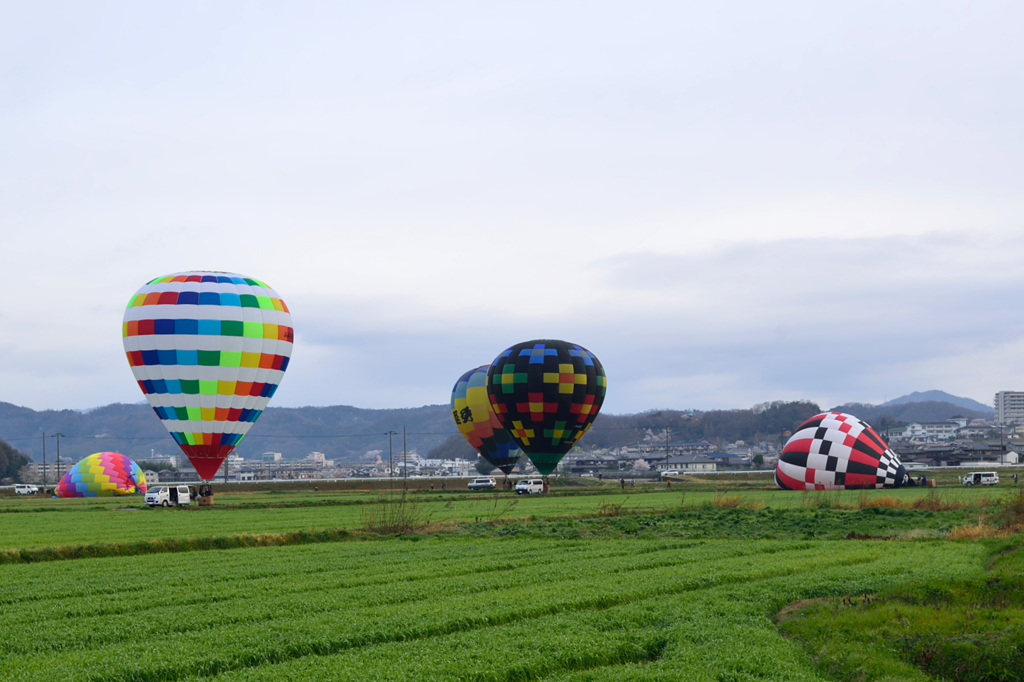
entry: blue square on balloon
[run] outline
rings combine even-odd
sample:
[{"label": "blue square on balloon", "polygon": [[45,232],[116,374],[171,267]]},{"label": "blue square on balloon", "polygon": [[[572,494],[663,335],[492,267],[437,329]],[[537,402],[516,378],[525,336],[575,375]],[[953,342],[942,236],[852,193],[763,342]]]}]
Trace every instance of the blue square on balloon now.
[{"label": "blue square on balloon", "polygon": [[171,335],[175,334],[176,320],[170,319],[156,319],[154,322],[154,334],[159,335]]}]

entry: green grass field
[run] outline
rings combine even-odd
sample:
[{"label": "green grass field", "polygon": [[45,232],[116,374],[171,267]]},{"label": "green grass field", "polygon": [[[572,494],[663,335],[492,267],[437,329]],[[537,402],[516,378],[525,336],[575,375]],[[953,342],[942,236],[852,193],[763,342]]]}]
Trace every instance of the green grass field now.
[{"label": "green grass field", "polygon": [[[85,545],[136,543],[238,535],[268,535],[300,531],[315,532],[339,529],[353,532],[366,524],[368,515],[398,492],[349,490],[324,491],[316,495],[305,489],[286,492],[258,491],[232,492],[218,493],[213,509],[148,509],[140,497],[59,500],[12,496],[0,496],[0,518],[9,519],[0,535],[0,562],[4,551]],[[893,491],[806,493],[771,490],[688,489],[679,485],[670,491],[659,485],[644,485],[622,492],[617,487],[556,489],[550,496],[520,496],[507,492],[487,493],[411,491],[406,498],[422,522],[435,525],[620,515],[642,512],[698,511],[735,502],[742,509],[796,510],[833,509],[859,510],[862,499],[891,498],[911,503],[931,496],[964,509],[946,516],[947,522],[961,524],[979,508],[1003,494],[999,489],[910,489]],[[886,537],[915,529],[897,525],[892,533],[869,533]],[[806,528],[809,535],[826,528],[819,524]],[[698,517],[694,532],[705,526]],[[948,529],[939,522],[940,532]],[[758,533],[771,531],[770,525]]]},{"label": "green grass field", "polygon": [[[1005,490],[921,490],[802,494],[739,486],[731,491],[719,485],[705,489],[565,487],[546,497],[418,491],[398,499],[358,490],[219,492],[213,509],[146,510],[139,499],[77,501],[0,497],[0,680],[350,679],[355,680],[762,680],[897,679],[1013,679],[949,676],[960,660],[955,648],[936,646],[941,635],[970,621],[973,651],[989,649],[1005,670],[1020,662],[1018,646],[1014,578],[1020,571],[1014,498]],[[907,625],[901,634],[888,629],[894,608],[907,623],[928,622],[929,609],[947,613],[942,630]],[[374,533],[374,524],[385,517],[403,522],[396,533]],[[845,649],[826,636],[842,631]],[[948,540],[951,534],[982,539]],[[889,666],[865,667],[884,658]]]}]

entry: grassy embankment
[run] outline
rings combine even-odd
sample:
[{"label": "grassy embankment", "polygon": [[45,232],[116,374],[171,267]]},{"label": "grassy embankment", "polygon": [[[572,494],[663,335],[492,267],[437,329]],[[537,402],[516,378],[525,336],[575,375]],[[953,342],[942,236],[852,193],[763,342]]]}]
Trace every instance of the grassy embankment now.
[{"label": "grassy embankment", "polygon": [[932,678],[968,682],[1018,681],[1024,677],[1024,550],[1020,533],[1024,523],[1024,491],[1008,492],[990,525],[960,528],[952,536],[960,539],[989,535],[1007,535],[1005,543],[993,544],[987,573],[953,580],[915,580],[879,593],[813,600],[790,605],[780,616],[780,629],[813,653],[819,669],[838,680],[927,680]]}]

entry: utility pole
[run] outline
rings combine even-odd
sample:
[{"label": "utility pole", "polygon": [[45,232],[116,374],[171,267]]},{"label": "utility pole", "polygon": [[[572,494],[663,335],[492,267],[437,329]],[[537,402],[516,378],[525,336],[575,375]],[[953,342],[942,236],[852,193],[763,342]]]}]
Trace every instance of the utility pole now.
[{"label": "utility pole", "polygon": [[393,435],[397,435],[397,431],[389,431],[385,433],[389,438],[389,479],[393,477],[393,452],[392,439]]},{"label": "utility pole", "polygon": [[57,438],[57,451],[56,455],[57,461],[57,476],[55,486],[60,484],[60,438],[65,437],[63,433],[56,433],[51,436]]},{"label": "utility pole", "polygon": [[403,424],[403,487],[407,489],[407,447],[406,428]]},{"label": "utility pole", "polygon": [[45,493],[47,484],[46,475],[46,440],[47,434],[43,430],[42,437],[42,447],[43,469],[43,483],[44,495]]},{"label": "utility pole", "polygon": [[666,426],[665,433],[665,467],[667,471],[669,464],[669,460],[670,456],[669,449],[669,445],[670,429]]}]

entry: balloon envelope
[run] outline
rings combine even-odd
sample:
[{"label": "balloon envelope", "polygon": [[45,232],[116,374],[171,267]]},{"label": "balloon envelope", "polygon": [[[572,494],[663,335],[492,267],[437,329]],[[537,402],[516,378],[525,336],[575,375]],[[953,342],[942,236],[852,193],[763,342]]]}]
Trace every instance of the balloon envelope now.
[{"label": "balloon envelope", "polygon": [[128,495],[138,492],[144,494],[147,490],[147,483],[144,475],[137,463],[125,455],[114,452],[102,452],[88,456],[73,466],[56,486],[55,494],[62,498]]},{"label": "balloon envelope", "polygon": [[520,448],[511,438],[494,413],[487,392],[487,375],[489,366],[485,365],[464,373],[456,383],[452,391],[451,404],[453,418],[460,432],[481,456],[493,466],[499,469],[507,476],[512,470],[522,455]]},{"label": "balloon envelope", "polygon": [[778,487],[790,490],[831,490],[900,487],[907,481],[907,474],[899,458],[867,423],[849,414],[831,412],[817,415],[803,423],[789,439],[784,447],[777,465],[775,477]]},{"label": "balloon envelope", "polygon": [[565,454],[574,447],[590,427],[601,407],[606,393],[607,381],[602,365],[594,355],[580,345],[558,340],[535,340],[517,344],[507,349],[493,361],[488,371],[488,392],[492,407],[500,422],[527,455],[542,475],[550,474]]},{"label": "balloon envelope", "polygon": [[123,334],[124,347],[135,378],[154,410],[203,480],[212,480],[220,466],[258,418],[277,389],[290,358],[294,335],[289,309],[275,291],[262,282],[236,274],[219,272],[189,271],[157,278],[142,287],[131,299],[124,315]]}]

